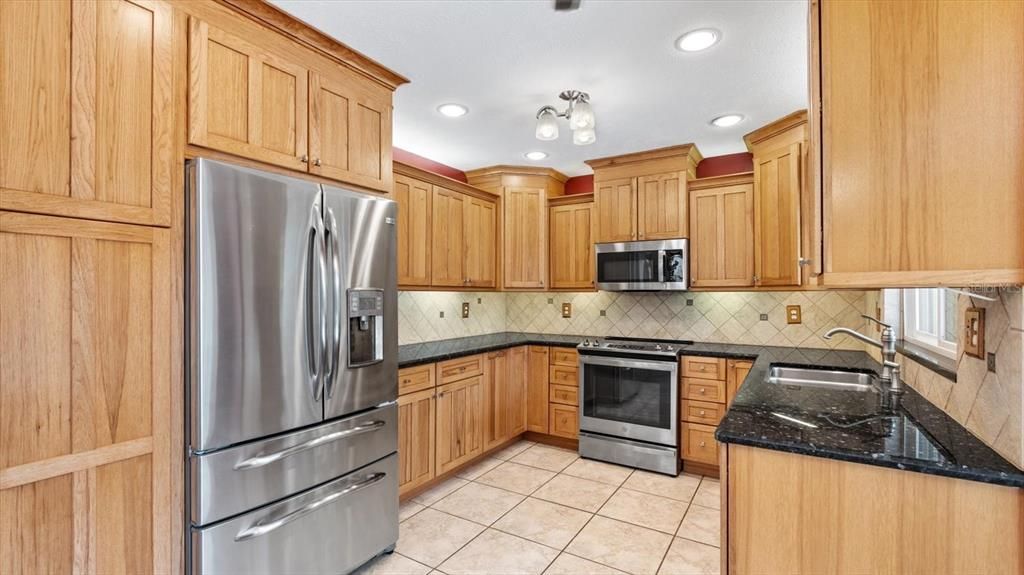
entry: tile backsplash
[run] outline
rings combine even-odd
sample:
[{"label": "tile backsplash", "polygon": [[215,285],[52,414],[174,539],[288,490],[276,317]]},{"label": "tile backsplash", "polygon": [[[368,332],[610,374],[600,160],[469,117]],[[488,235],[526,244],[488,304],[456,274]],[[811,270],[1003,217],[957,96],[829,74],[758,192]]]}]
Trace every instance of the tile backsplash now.
[{"label": "tile backsplash", "polygon": [[[859,316],[866,308],[866,292],[860,291],[802,292],[705,292],[639,293],[596,292],[576,293],[506,293],[399,292],[399,343],[404,344],[506,331],[685,339],[711,342],[827,348],[863,349],[854,339],[838,337],[828,342],[820,336],[831,327],[842,326],[863,330],[864,320]],[[786,324],[786,305],[801,305],[802,324]],[[471,302],[470,319],[461,319],[460,310],[463,301]],[[561,317],[561,304],[572,303],[572,318]]]}]

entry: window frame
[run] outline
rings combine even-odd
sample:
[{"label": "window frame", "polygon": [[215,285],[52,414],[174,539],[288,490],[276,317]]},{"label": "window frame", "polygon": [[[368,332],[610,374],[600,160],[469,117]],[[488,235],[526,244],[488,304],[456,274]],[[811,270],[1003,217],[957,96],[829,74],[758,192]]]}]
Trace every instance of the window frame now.
[{"label": "window frame", "polygon": [[[936,323],[936,333],[944,334],[949,321],[957,322],[956,311],[953,318],[946,317],[945,304],[945,299],[949,293],[945,288],[908,288],[902,290],[900,301],[901,309],[901,316],[902,338],[906,343],[955,360],[959,352],[959,341],[949,342],[941,337],[917,330],[918,308],[918,298],[921,290],[938,290],[939,296],[936,300],[933,319]],[[959,333],[959,327],[955,326],[954,333]]]}]

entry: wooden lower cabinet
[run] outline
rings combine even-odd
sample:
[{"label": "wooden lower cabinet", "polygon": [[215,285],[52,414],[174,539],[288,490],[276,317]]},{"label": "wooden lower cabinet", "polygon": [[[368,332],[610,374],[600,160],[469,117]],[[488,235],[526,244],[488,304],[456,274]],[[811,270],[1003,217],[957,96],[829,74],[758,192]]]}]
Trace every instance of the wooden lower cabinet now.
[{"label": "wooden lower cabinet", "polygon": [[547,347],[541,346],[529,346],[527,372],[527,431],[548,434],[549,424],[548,400],[549,396],[548,372],[549,368],[549,351]]},{"label": "wooden lower cabinet", "polygon": [[682,426],[683,441],[682,450],[682,459],[708,465],[718,465],[718,445],[714,436],[716,427],[712,425],[684,422]]},{"label": "wooden lower cabinet", "polygon": [[177,422],[171,422],[170,344],[167,339],[171,329],[170,232],[165,229],[18,213],[0,212],[0,445],[0,573],[126,573],[168,572],[174,543],[178,538],[171,466],[181,447],[170,444]]},{"label": "wooden lower cabinet", "polygon": [[578,410],[577,406],[549,403],[549,434],[556,436],[574,439],[578,438]]},{"label": "wooden lower cabinet", "polygon": [[524,433],[527,429],[527,381],[529,370],[528,346],[519,346],[508,350],[507,363],[507,403],[506,408],[508,428],[507,433],[507,439]]},{"label": "wooden lower cabinet", "polygon": [[436,431],[436,473],[439,475],[447,472],[470,460],[483,451],[484,385],[482,374],[437,388],[436,410],[437,414]]},{"label": "wooden lower cabinet", "polygon": [[505,441],[508,435],[509,427],[507,408],[508,398],[508,384],[507,353],[504,349],[486,354],[483,378],[483,402],[484,406],[483,421],[483,439],[484,449],[489,449]]},{"label": "wooden lower cabinet", "polygon": [[399,495],[407,492],[435,478],[435,436],[436,414],[436,392],[433,388],[400,396],[398,400],[398,444],[399,466]]},{"label": "wooden lower cabinet", "polygon": [[726,405],[731,404],[735,395],[752,368],[753,362],[749,360],[729,360],[727,369],[726,392]]},{"label": "wooden lower cabinet", "polygon": [[906,471],[730,444],[723,446],[723,503],[724,562],[722,573],[776,573],[799,574],[838,573],[909,573],[950,574],[973,573],[1006,574],[1024,572],[1024,493],[1021,489]]}]

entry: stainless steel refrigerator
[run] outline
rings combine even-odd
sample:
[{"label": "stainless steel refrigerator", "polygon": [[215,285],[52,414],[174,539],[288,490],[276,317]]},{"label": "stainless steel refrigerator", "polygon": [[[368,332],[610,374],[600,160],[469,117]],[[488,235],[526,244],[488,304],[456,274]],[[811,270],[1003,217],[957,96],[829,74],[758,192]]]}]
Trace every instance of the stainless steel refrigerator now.
[{"label": "stainless steel refrigerator", "polygon": [[346,573],[379,553],[393,549],[398,537],[397,418],[396,203],[381,197],[200,158],[188,165],[187,303],[188,365],[187,479],[189,560],[191,573]]}]

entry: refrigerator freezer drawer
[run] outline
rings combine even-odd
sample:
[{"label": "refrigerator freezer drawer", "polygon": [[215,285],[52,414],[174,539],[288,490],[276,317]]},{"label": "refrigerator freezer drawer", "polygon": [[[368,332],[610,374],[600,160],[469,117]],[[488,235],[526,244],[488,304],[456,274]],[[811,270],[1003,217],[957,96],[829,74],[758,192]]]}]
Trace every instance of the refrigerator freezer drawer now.
[{"label": "refrigerator freezer drawer", "polygon": [[210,527],[192,529],[192,574],[225,574],[230,573],[263,574],[301,573],[310,575],[347,573],[398,541],[397,453],[384,459],[319,487]]},{"label": "refrigerator freezer drawer", "polygon": [[298,432],[257,441],[191,458],[191,524],[201,526],[227,518],[301,491],[350,472],[395,451],[397,447],[397,405],[393,403],[381,408]]}]

